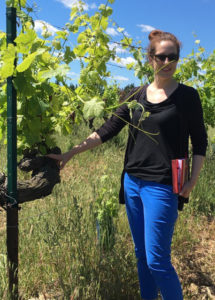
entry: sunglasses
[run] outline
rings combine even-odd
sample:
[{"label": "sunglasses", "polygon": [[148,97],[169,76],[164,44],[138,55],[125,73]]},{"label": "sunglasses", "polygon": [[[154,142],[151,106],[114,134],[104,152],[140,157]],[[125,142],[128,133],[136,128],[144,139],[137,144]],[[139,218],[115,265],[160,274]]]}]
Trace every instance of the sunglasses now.
[{"label": "sunglasses", "polygon": [[154,56],[156,61],[160,61],[164,62],[166,59],[167,57],[169,62],[174,61],[178,61],[179,59],[179,55],[174,53],[172,53],[167,55],[163,54],[156,54],[152,55]]}]

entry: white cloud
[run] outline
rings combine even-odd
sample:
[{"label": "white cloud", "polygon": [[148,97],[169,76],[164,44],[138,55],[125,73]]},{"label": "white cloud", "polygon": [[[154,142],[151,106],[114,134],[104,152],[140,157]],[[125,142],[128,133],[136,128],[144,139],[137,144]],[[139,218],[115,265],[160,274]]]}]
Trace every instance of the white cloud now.
[{"label": "white cloud", "polygon": [[130,37],[130,34],[123,28],[121,29],[123,30],[118,32],[115,28],[109,27],[108,27],[106,31],[108,34],[115,36],[121,34],[123,37],[123,35],[127,37]]},{"label": "white cloud", "polygon": [[119,35],[119,34],[116,29],[109,27],[108,27],[106,31],[106,33],[112,36],[116,36]]},{"label": "white cloud", "polygon": [[[136,63],[136,60],[132,57],[130,56],[126,58],[119,58],[119,57],[114,60],[111,60],[111,63],[117,64],[117,65],[122,67],[126,67],[126,65],[132,63]],[[120,60],[120,61],[117,60],[121,59]]]},{"label": "white cloud", "polygon": [[80,74],[75,72],[70,72],[69,71],[68,76],[76,78],[79,78]]},{"label": "white cloud", "polygon": [[108,45],[111,51],[112,50],[115,48],[116,53],[124,53],[129,52],[125,49],[124,49],[116,43],[109,43]]},{"label": "white cloud", "polygon": [[89,5],[90,9],[96,9],[97,7],[98,6],[94,3],[93,3]]},{"label": "white cloud", "polygon": [[132,57],[129,57],[125,58],[121,58],[121,63],[124,67],[125,66],[128,64],[132,63],[136,63],[136,60]]},{"label": "white cloud", "polygon": [[36,32],[42,32],[44,31],[44,26],[46,28],[45,31],[46,29],[49,33],[50,32],[51,35],[53,35],[59,30],[50,24],[42,20],[36,20],[34,24],[35,24],[35,27],[34,28]]},{"label": "white cloud", "polygon": [[123,76],[117,75],[112,77],[114,78],[113,79],[120,81],[129,81],[129,78]]},{"label": "white cloud", "polygon": [[155,30],[155,28],[149,25],[147,25],[141,24],[136,26],[140,27],[142,32],[152,32],[150,31]]},{"label": "white cloud", "polygon": [[128,37],[131,35],[126,31],[124,31],[124,35]]},{"label": "white cloud", "polygon": [[[55,0],[61,3],[66,7],[71,9],[72,8],[76,6],[80,7],[80,2],[77,0]],[[81,5],[84,10],[88,11],[89,9],[93,9],[97,8],[96,4],[94,3],[90,4],[84,3]]]},{"label": "white cloud", "polygon": [[73,6],[78,6],[79,5],[79,1],[77,0],[56,0],[61,3],[66,7],[69,8],[75,7]]},{"label": "white cloud", "polygon": [[63,58],[64,56],[64,52],[60,51],[56,51],[56,49],[53,54],[54,57]]}]

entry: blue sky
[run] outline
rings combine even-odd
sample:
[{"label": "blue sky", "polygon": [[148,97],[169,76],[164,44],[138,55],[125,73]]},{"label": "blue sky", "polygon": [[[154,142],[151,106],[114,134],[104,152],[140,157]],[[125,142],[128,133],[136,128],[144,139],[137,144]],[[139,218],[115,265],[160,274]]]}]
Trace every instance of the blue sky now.
[{"label": "blue sky", "polygon": [[[136,40],[141,40],[145,48],[148,44],[148,33],[154,28],[156,28],[174,33],[183,44],[181,55],[183,57],[191,53],[192,49],[198,47],[195,43],[196,39],[200,40],[200,44],[205,48],[208,54],[212,52],[215,48],[215,36],[214,32],[215,26],[215,0],[180,0],[176,1],[168,0],[156,0],[152,1],[136,0],[115,0],[115,3],[110,6],[114,9],[112,19],[121,27],[125,28],[126,33]],[[71,7],[78,0],[26,0],[29,5],[36,1],[37,7],[36,12],[32,15],[36,23],[36,28],[39,33],[41,26],[41,20],[47,22],[48,26],[54,26],[49,27],[53,32],[69,21]],[[110,68],[115,80],[122,86],[132,83],[138,85],[140,81],[133,76],[133,71],[129,71],[121,67],[132,59],[128,52],[124,52],[118,47],[118,54],[122,60],[120,65],[115,63]],[[98,6],[107,1],[97,0],[85,0],[86,4],[85,8],[89,14],[94,13]],[[5,31],[5,0],[0,0],[0,30]],[[73,83],[77,83],[79,68],[79,63],[77,62],[72,66],[71,74]],[[110,25],[108,32],[113,41],[117,41],[122,37]],[[198,37],[194,37],[194,32]]]}]

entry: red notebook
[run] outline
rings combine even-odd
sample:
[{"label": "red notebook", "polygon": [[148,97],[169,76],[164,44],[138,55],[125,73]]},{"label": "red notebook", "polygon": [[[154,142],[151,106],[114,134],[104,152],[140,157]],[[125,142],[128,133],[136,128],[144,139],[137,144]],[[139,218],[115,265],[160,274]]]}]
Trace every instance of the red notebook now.
[{"label": "red notebook", "polygon": [[189,168],[188,163],[188,159],[186,158],[182,159],[176,159],[172,160],[172,177],[173,189],[173,193],[178,194],[180,193],[185,182],[188,181],[188,172]]}]

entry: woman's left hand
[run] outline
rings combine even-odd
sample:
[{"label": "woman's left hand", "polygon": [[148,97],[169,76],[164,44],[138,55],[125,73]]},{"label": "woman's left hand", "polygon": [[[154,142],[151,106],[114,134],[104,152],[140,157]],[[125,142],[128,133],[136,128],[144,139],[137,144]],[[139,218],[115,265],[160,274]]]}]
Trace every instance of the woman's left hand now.
[{"label": "woman's left hand", "polygon": [[187,181],[189,182],[186,182],[183,186],[181,191],[179,195],[185,198],[188,198],[189,196],[189,195],[193,189],[194,187],[193,183],[190,182],[192,181]]},{"label": "woman's left hand", "polygon": [[183,197],[188,198],[196,183],[201,169],[203,165],[204,159],[205,159],[204,156],[198,155],[193,155],[192,164],[192,170],[190,180],[184,184],[181,191],[179,195]]}]

